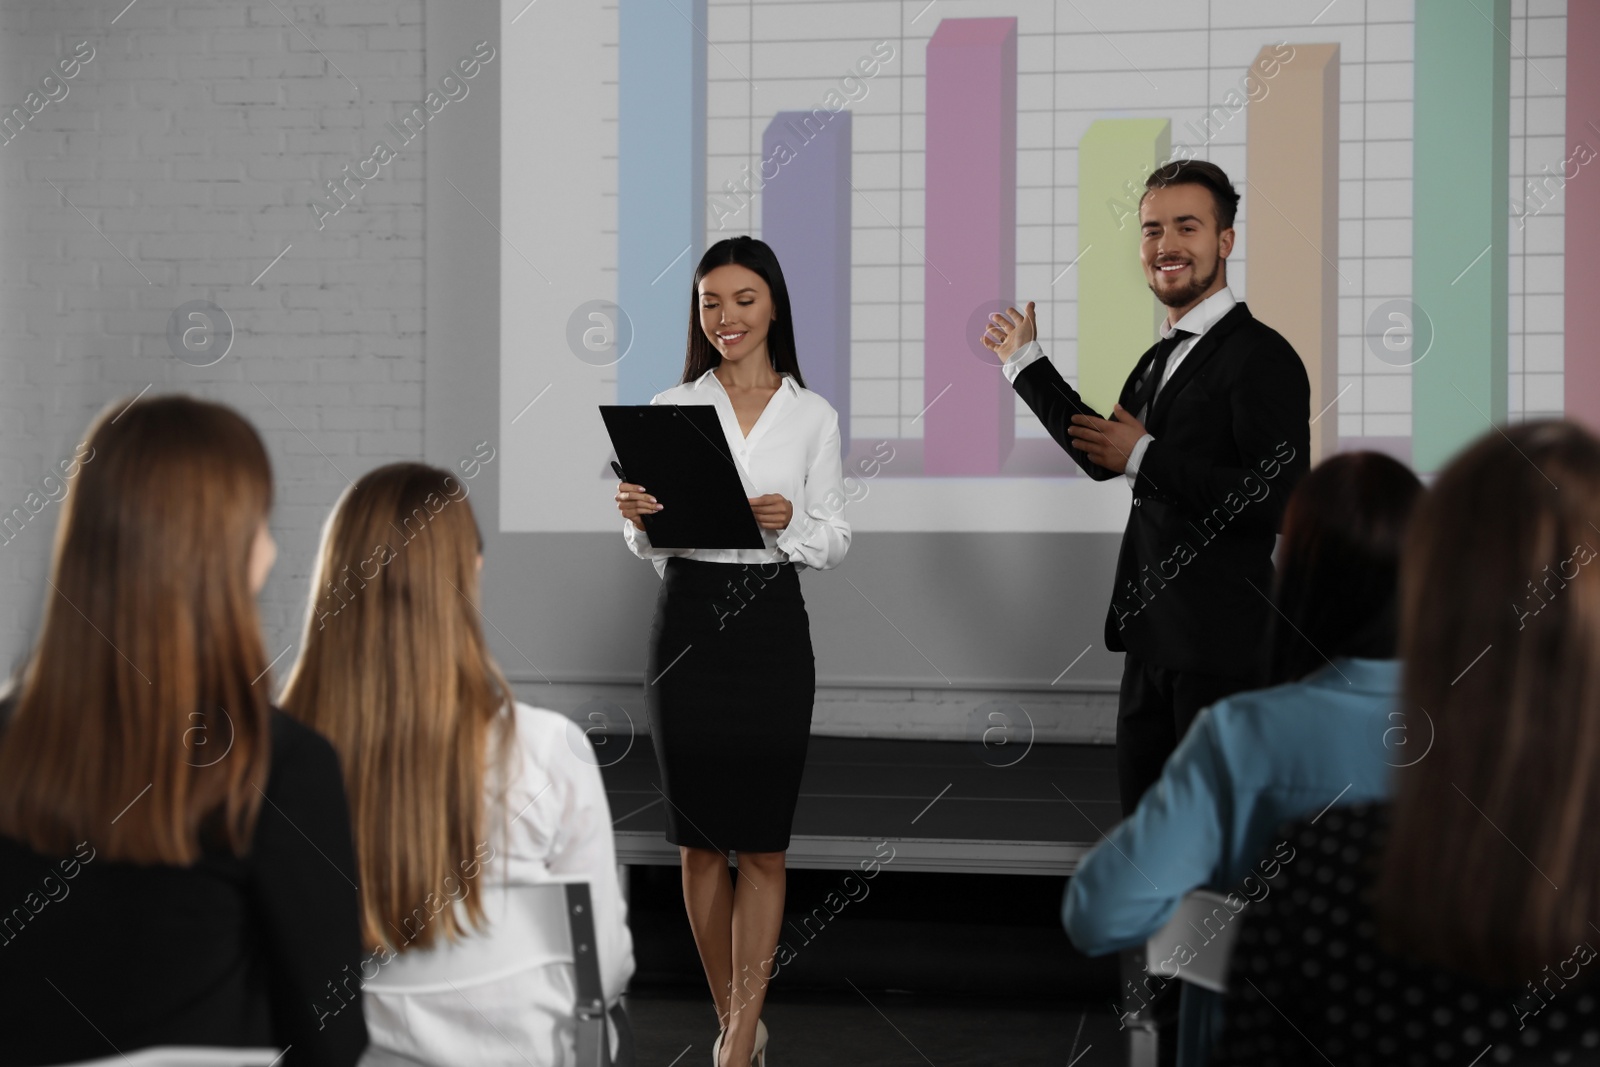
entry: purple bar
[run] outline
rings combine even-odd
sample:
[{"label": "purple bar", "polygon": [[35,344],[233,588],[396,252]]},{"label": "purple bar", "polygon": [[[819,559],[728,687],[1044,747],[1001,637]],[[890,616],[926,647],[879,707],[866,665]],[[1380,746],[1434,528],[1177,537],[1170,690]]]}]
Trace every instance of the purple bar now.
[{"label": "purple bar", "polygon": [[943,19],[929,41],[926,58],[926,224],[924,401],[925,473],[929,475],[997,475],[1014,444],[1014,394],[993,356],[976,341],[986,313],[1014,300],[1016,201],[1017,54],[1016,18]]},{"label": "purple bar", "polygon": [[808,388],[826,398],[839,414],[842,451],[849,448],[851,365],[851,112],[818,108],[811,111],[779,111],[764,132],[762,159],[762,239],[773,248],[782,266],[794,316],[794,331],[800,366]]},{"label": "purple bar", "polygon": [[[1595,354],[1595,341],[1600,332],[1600,301],[1592,300],[1594,272],[1581,250],[1600,240],[1600,197],[1593,174],[1576,181],[1576,167],[1585,158],[1577,152],[1578,146],[1592,144],[1591,119],[1600,107],[1600,68],[1571,61],[1567,74],[1566,112],[1568,158],[1563,160],[1565,245],[1564,414],[1600,433],[1600,361]],[[1591,55],[1600,44],[1600,4],[1571,4],[1567,12],[1567,57]],[[1542,180],[1525,182],[1524,190],[1540,193],[1525,199],[1524,214],[1541,206],[1551,190]]]}]

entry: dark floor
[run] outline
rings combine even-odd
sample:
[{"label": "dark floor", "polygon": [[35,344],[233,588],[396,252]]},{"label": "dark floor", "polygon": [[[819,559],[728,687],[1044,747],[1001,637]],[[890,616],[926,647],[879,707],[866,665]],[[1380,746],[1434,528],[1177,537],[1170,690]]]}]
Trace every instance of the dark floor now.
[{"label": "dark floor", "polygon": [[[1056,1004],[1036,1001],[941,997],[861,988],[841,994],[813,993],[778,995],[766,1005],[762,1016],[769,1030],[768,1067],[928,1067],[1116,1067],[1126,1062],[1125,1039],[1108,1005]],[[640,1067],[704,1067],[717,1031],[708,996],[682,991],[636,992],[629,997]]]},{"label": "dark floor", "polygon": [[[1088,1067],[1126,1063],[1126,1038],[1111,1007],[1119,983],[1115,959],[1087,960],[1068,942],[1060,922],[1061,893],[1078,857],[1118,818],[1113,752],[1104,746],[1037,745],[1001,759],[978,744],[814,737],[797,808],[780,943],[791,949],[770,987],[762,1016],[770,1031],[770,1067],[1026,1065]],[[621,856],[629,865],[629,908],[637,968],[629,997],[640,1067],[702,1067],[716,1035],[716,1018],[683,908],[676,849],[664,844],[655,762],[648,738],[640,738],[625,757],[604,770]],[[900,857],[865,878],[850,849],[872,854],[872,841],[892,842]]]},{"label": "dark floor", "polygon": [[[791,866],[823,866],[850,853],[844,842],[885,841],[906,845],[900,865],[955,870],[986,866],[1018,872],[1068,875],[1078,859],[1119,817],[1114,748],[1099,745],[1021,744],[1002,750],[975,742],[929,741],[811,737],[794,820]],[[676,850],[664,842],[665,813],[656,761],[648,736],[632,738],[625,755],[602,768],[622,863],[677,863]]]},{"label": "dark floor", "polygon": [[[883,871],[872,881],[869,896],[833,897],[837,912],[816,908],[849,872],[792,869],[787,880],[786,918],[779,940],[794,950],[774,977],[762,1015],[770,1030],[770,1067],[806,1064],[957,1065],[1030,1064],[1085,1067],[1126,1063],[1125,1042],[1111,1007],[1118,981],[1115,958],[1090,960],[1075,951],[1060,926],[1059,907],[1064,878]],[[677,868],[637,867],[630,869],[630,916],[637,968],[629,1000],[643,1067],[702,1066],[717,1030],[709,993],[683,910]]]}]

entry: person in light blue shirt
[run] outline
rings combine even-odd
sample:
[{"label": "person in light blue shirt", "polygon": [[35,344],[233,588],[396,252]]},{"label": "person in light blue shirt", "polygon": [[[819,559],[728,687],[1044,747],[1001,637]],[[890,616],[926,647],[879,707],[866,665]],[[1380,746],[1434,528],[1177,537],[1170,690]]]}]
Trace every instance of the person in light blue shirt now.
[{"label": "person in light blue shirt", "polygon": [[[1331,805],[1387,797],[1393,770],[1427,745],[1427,736],[1411,737],[1398,703],[1399,671],[1396,648],[1398,559],[1405,528],[1422,487],[1410,469],[1381,453],[1361,452],[1337,455],[1312,470],[1295,489],[1285,511],[1274,591],[1274,626],[1265,651],[1264,688],[1230,696],[1203,710],[1134,811],[1085,857],[1066,887],[1063,924],[1076,947],[1093,957],[1141,946],[1170,919],[1185,893],[1202,886],[1233,894],[1229,914],[1270,893],[1272,877],[1294,854],[1286,842],[1273,850],[1272,833],[1284,821],[1316,813]],[[1177,1033],[1178,1067],[1200,1066],[1221,1028],[1221,997],[1192,985],[1184,985]],[[1170,1005],[1172,979],[1148,973],[1128,985],[1126,1007],[1136,1009],[1147,999]],[[1194,948],[1201,951],[1208,932],[1198,930]]]}]

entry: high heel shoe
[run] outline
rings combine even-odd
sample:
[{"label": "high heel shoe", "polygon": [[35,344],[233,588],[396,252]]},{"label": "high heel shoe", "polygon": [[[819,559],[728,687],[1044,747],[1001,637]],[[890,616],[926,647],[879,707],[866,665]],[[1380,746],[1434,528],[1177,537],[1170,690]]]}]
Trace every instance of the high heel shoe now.
[{"label": "high heel shoe", "polygon": [[[756,1040],[751,1057],[751,1064],[755,1067],[765,1067],[765,1054],[768,1042],[768,1032],[763,1021],[758,1019]],[[713,1045],[713,1067],[721,1067],[720,1050],[728,1030],[722,1029]]]}]

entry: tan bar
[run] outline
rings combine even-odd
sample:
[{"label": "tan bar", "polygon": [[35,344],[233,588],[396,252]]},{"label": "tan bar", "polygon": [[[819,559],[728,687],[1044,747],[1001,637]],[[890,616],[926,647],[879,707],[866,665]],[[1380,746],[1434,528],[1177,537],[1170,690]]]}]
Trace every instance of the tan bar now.
[{"label": "tan bar", "polygon": [[1295,44],[1287,61],[1279,45],[1264,46],[1250,68],[1247,144],[1248,302],[1253,314],[1288,339],[1305,363],[1311,386],[1311,459],[1314,464],[1337,450],[1338,410],[1330,406],[1338,393],[1339,46],[1335,44]]}]

